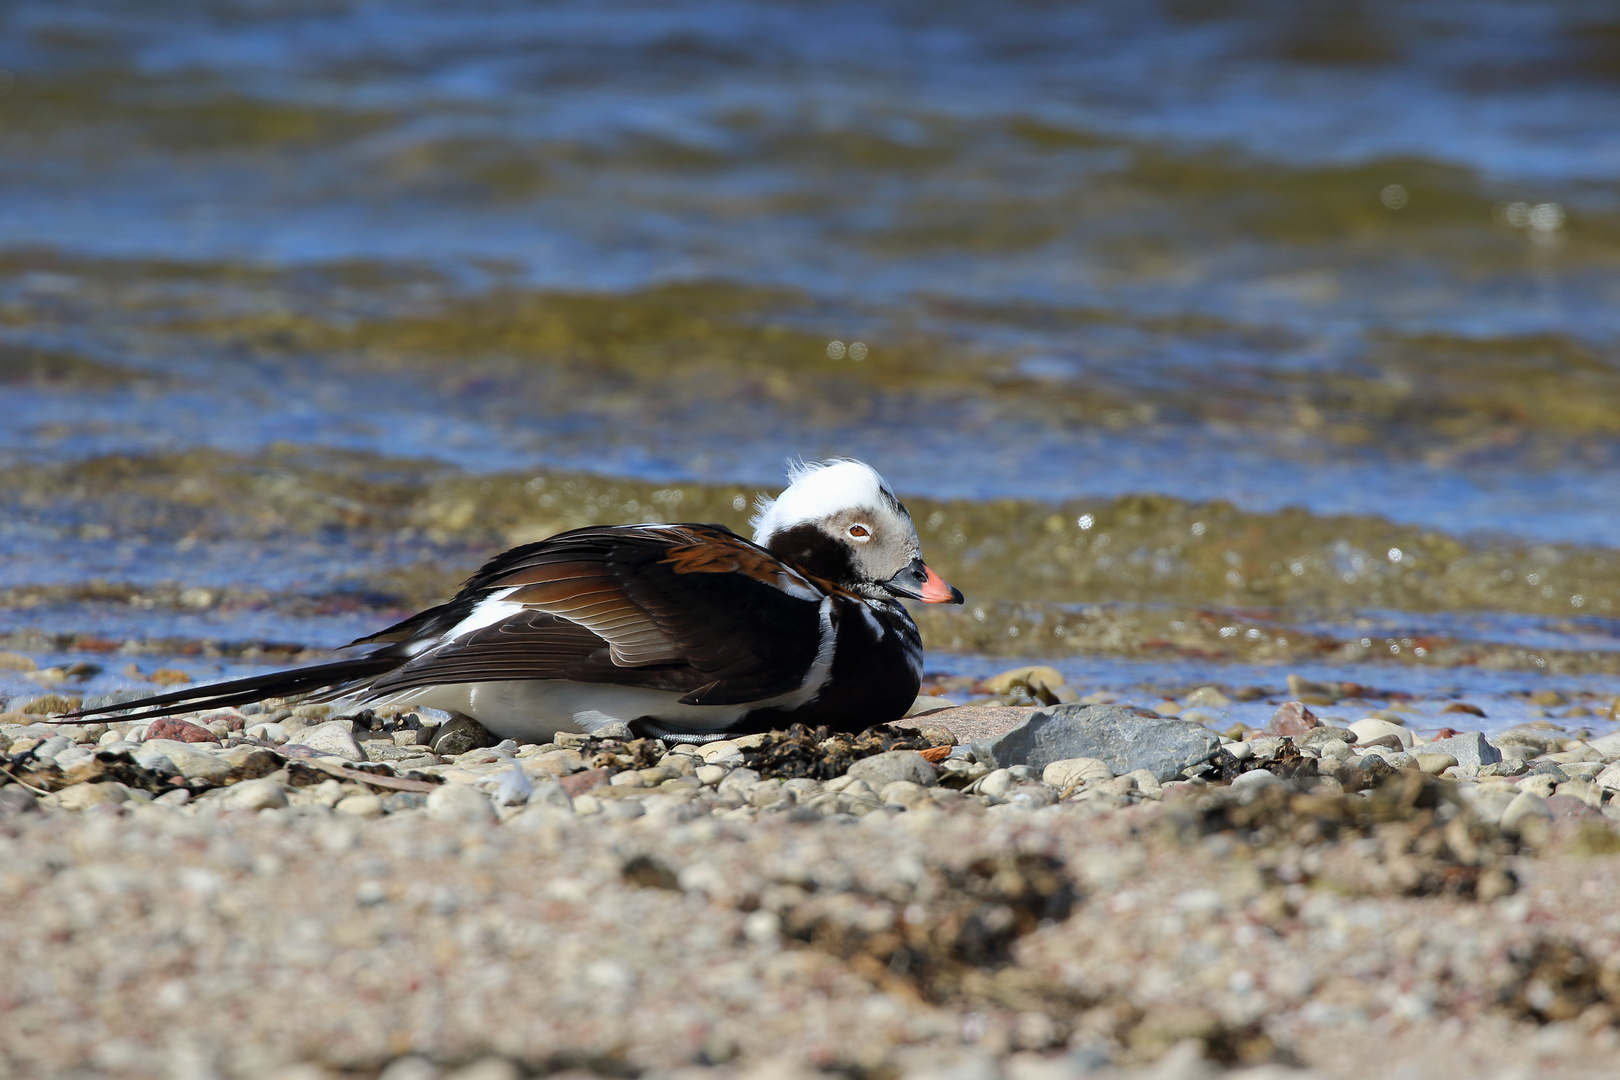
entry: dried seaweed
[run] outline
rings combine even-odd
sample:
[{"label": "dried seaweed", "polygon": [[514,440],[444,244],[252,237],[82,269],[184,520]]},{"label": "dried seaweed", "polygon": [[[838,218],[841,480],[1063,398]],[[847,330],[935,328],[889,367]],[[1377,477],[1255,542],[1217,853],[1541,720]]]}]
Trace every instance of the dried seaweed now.
[{"label": "dried seaweed", "polygon": [[916,730],[878,724],[855,734],[835,732],[824,726],[812,728],[795,723],[786,729],[768,732],[757,746],[744,748],[743,765],[757,771],[765,778],[830,780],[844,774],[855,761],[893,750],[925,751],[938,745]]}]

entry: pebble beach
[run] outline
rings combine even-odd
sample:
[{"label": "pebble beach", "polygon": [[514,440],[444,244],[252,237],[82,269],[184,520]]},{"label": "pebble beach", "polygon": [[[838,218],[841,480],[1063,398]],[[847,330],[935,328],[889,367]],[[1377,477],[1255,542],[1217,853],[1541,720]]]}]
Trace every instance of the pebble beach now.
[{"label": "pebble beach", "polygon": [[[0,1080],[1070,1080],[1556,1079],[1620,1073],[1620,350],[1619,17],[1601,2],[995,4],[434,0],[12,0],[0,8]],[[745,535],[792,462],[860,458],[903,497],[926,560],[967,602],[918,606],[922,692],[902,722],[857,733],[798,728],[680,747],[614,727],[519,745],[450,714],[285,699],[148,721],[70,713],[354,656],[348,645],[448,600],[492,555],[586,526],[707,522]]]},{"label": "pebble beach", "polygon": [[[1385,719],[1323,725],[1303,703],[1283,702],[1267,729],[1219,734],[1192,721],[1106,704],[927,706],[907,722],[851,737],[798,729],[694,746],[561,734],[552,744],[496,744],[472,722],[275,703],[143,723],[48,723],[36,712],[0,716],[7,782],[0,789],[0,1074],[281,1078],[546,1076],[1148,1077],[1607,1076],[1620,1042],[1620,826],[1620,737],[1571,738],[1550,724],[1427,739]],[[1044,697],[1073,697],[1032,668],[997,685]]]}]

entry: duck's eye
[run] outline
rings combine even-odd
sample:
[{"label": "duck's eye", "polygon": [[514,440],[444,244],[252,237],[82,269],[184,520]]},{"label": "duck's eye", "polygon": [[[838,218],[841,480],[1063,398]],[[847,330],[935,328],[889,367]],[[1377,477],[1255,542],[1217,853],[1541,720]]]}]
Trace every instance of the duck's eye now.
[{"label": "duck's eye", "polygon": [[867,540],[870,536],[870,532],[868,528],[861,524],[854,524],[849,527],[848,532],[849,536],[858,540]]}]

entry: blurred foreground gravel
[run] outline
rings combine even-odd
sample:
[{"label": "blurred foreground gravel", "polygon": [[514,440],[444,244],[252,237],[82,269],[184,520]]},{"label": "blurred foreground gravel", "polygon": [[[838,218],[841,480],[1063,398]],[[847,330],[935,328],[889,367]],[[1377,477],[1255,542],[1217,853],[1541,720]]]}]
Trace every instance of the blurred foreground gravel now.
[{"label": "blurred foreground gravel", "polygon": [[[559,737],[556,744],[491,746],[476,724],[267,705],[155,723],[44,724],[35,712],[4,715],[0,800],[0,1076],[468,1080],[539,1076],[1050,1080],[1072,1077],[1610,1077],[1620,1056],[1620,842],[1615,826],[1620,746],[1530,726],[1488,743],[1476,734],[1424,741],[1385,719],[1323,726],[1295,701],[1278,710],[1273,727],[1236,741],[1184,720],[1106,707],[945,710],[917,718],[918,729],[833,737],[803,730],[675,749],[650,739]],[[996,765],[1013,749],[1040,719],[1050,739],[1124,739],[1042,764]]]},{"label": "blurred foreground gravel", "polygon": [[[500,824],[454,824],[409,811],[370,821],[294,810],[188,812],[164,807],[11,816],[0,833],[0,1073],[9,1076],[426,1076],[476,1065],[482,1078],[581,1070],[605,1076],[686,1074],[1005,1077],[1022,1080],[1088,1075],[1208,1076],[1230,1066],[1307,1067],[1324,1076],[1611,1076],[1619,1048],[1612,1011],[1620,858],[1559,854],[1511,861],[1523,887],[1486,905],[1463,897],[1389,895],[1378,843],[1358,840],[1337,853],[1339,887],[1306,888],[1227,831],[1193,839],[1165,823],[1179,812],[1176,801],[1118,808],[1075,805],[993,814],[928,810],[806,822],[783,813],[753,821],[582,818],[534,806]],[[1583,833],[1555,827],[1548,848],[1581,850]],[[1558,967],[1557,950],[1574,948],[1591,964]],[[1541,1023],[1537,1007],[1565,1018]]]}]

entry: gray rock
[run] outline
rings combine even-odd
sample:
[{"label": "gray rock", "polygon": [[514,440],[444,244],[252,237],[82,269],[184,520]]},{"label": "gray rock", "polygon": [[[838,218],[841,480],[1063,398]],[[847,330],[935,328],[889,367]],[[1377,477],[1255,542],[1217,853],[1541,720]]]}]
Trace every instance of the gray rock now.
[{"label": "gray rock", "polygon": [[1235,790],[1241,791],[1285,784],[1286,782],[1272,772],[1262,769],[1254,769],[1237,776],[1231,783],[1231,787]]},{"label": "gray rock", "polygon": [[1471,765],[1478,766],[1502,762],[1503,756],[1499,749],[1488,742],[1482,733],[1476,731],[1463,733],[1447,738],[1434,741],[1423,746],[1421,752],[1448,754],[1456,758],[1458,765]]},{"label": "gray rock", "polygon": [[296,731],[291,735],[288,745],[304,745],[322,755],[334,756],[351,761],[364,761],[366,757],[352,734],[350,721],[345,720],[334,720]]},{"label": "gray rock", "polygon": [[392,742],[373,739],[360,744],[366,759],[372,762],[392,763],[422,756],[424,748],[416,745],[398,745]]},{"label": "gray rock", "polygon": [[1602,754],[1607,759],[1620,758],[1620,731],[1589,740],[1588,745]]},{"label": "gray rock", "polygon": [[79,784],[67,787],[48,797],[59,808],[72,811],[83,811],[93,806],[105,803],[123,803],[129,799],[128,790],[123,784],[114,782]]},{"label": "gray rock", "polygon": [[1552,820],[1554,816],[1545,799],[1532,791],[1522,791],[1511,800],[1502,812],[1500,826],[1503,831],[1511,835],[1517,835],[1522,831],[1524,822],[1532,818],[1541,818],[1545,820]]},{"label": "gray rock", "polygon": [[[85,696],[80,708],[91,710],[140,700],[150,695],[145,691],[135,690],[121,690],[103,694]],[[113,712],[112,716],[121,715]]]},{"label": "gray rock", "polygon": [[1075,758],[1056,761],[1049,764],[1042,770],[1041,779],[1060,791],[1079,785],[1112,779],[1113,774],[1103,762],[1094,758]]},{"label": "gray rock", "polygon": [[925,787],[937,784],[937,774],[934,766],[917,752],[900,750],[883,753],[856,761],[848,770],[849,776],[863,781],[876,791],[882,791],[887,785],[896,781],[909,781]]},{"label": "gray rock", "polygon": [[1014,783],[1015,779],[1009,769],[996,769],[984,776],[978,783],[977,789],[979,793],[998,799],[1004,796]]},{"label": "gray rock", "polygon": [[383,803],[385,811],[390,814],[423,808],[426,803],[427,795],[415,792],[396,792],[383,797]]},{"label": "gray rock", "polygon": [[272,808],[279,808],[288,805],[285,788],[277,781],[266,778],[260,778],[241,782],[227,789],[219,801],[221,806],[225,808],[255,811]]},{"label": "gray rock", "polygon": [[[209,752],[195,749],[189,744],[171,740],[159,739],[142,743],[142,753],[136,757],[137,762],[159,772],[176,771],[186,779],[215,785],[222,784],[230,777],[234,767],[226,760]],[[172,768],[165,770],[160,762],[147,763],[154,757],[165,758]]]},{"label": "gray rock", "polygon": [[429,816],[442,820],[469,823],[486,823],[495,821],[497,817],[495,807],[485,795],[470,786],[459,784],[446,784],[436,789],[428,795],[426,807]]},{"label": "gray rock", "polygon": [[37,759],[49,758],[54,760],[57,755],[65,752],[74,746],[73,740],[63,735],[56,734],[50,736],[34,747],[33,752]]},{"label": "gray rock", "polygon": [[493,745],[494,741],[484,727],[470,717],[456,716],[443,725],[434,737],[431,745],[434,753],[440,756],[452,756]]},{"label": "gray rock", "polygon": [[745,799],[749,790],[760,781],[761,777],[757,771],[749,768],[738,768],[731,771],[717,786],[717,792],[721,797],[734,796]]},{"label": "gray rock", "polygon": [[1303,748],[1333,741],[1341,741],[1351,745],[1357,741],[1357,734],[1348,728],[1329,725],[1323,725],[1311,729],[1303,735],[1295,738],[1296,745]]},{"label": "gray rock", "polygon": [[1001,767],[1024,763],[1039,771],[1055,761],[1084,757],[1101,759],[1116,776],[1145,768],[1162,782],[1176,778],[1184,769],[1208,760],[1220,746],[1220,736],[1198,724],[1177,719],[1144,715],[1118,705],[1068,705],[1038,710],[1010,730],[994,738],[972,744],[977,760]]},{"label": "gray rock", "polygon": [[559,781],[553,778],[540,778],[533,781],[527,800],[528,805],[550,807],[572,813],[572,799]]},{"label": "gray rock", "polygon": [[148,749],[143,746],[138,752],[134,752],[132,756],[137,764],[148,770],[165,775],[178,775],[178,770],[168,756],[160,751]]},{"label": "gray rock", "polygon": [[1060,793],[1050,786],[1038,781],[1021,781],[1013,784],[1001,796],[1009,803],[1033,810],[1054,804],[1059,800]]},{"label": "gray rock", "polygon": [[37,797],[19,784],[7,784],[0,788],[0,819],[16,815],[39,810],[39,803]]}]

